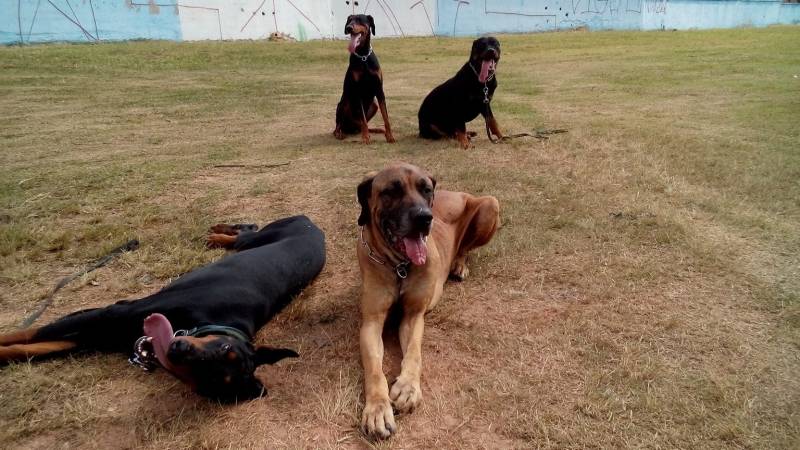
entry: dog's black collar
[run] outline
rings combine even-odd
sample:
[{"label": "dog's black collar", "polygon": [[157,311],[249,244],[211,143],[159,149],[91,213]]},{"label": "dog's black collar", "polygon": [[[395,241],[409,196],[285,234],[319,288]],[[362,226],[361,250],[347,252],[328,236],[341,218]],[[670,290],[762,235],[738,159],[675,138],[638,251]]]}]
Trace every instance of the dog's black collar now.
[{"label": "dog's black collar", "polygon": [[238,329],[233,327],[218,325],[203,325],[205,326],[196,327],[189,330],[177,330],[174,334],[175,337],[181,336],[202,337],[214,334],[215,335],[225,335],[231,337],[236,338],[245,342],[249,342],[249,338],[244,333]]}]

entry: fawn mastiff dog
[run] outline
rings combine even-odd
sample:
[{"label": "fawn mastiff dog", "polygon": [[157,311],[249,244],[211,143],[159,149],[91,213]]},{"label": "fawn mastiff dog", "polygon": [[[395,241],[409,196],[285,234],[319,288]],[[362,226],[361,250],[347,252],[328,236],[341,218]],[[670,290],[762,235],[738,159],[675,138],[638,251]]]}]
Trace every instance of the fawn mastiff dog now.
[{"label": "fawn mastiff dog", "polygon": [[[411,412],[422,400],[420,384],[421,364],[421,346],[424,314],[435,306],[441,297],[444,284],[449,276],[462,280],[467,276],[466,258],[469,251],[490,241],[500,224],[498,201],[492,196],[476,197],[466,193],[439,190],[435,192],[436,180],[417,167],[407,164],[396,164],[368,177],[358,185],[357,191],[361,212],[358,220],[361,230],[357,253],[362,279],[360,346],[365,376],[365,404],[361,423],[363,431],[370,437],[387,438],[397,430],[392,411]],[[399,300],[404,311],[398,331],[403,357],[400,373],[390,390],[382,368],[383,351],[382,332],[390,307]]]}]

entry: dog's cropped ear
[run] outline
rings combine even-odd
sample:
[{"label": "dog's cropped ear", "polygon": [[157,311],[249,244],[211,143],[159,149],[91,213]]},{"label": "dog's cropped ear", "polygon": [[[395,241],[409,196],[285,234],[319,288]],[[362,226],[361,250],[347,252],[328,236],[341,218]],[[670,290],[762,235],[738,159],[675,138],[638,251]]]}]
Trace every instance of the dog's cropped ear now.
[{"label": "dog's cropped ear", "polygon": [[344,34],[348,34],[347,30],[348,26],[350,23],[353,17],[353,15],[349,15],[347,18],[345,23]]},{"label": "dog's cropped ear", "polygon": [[367,15],[367,16],[372,34],[373,35],[377,34],[376,33],[375,23],[373,18],[371,15]]},{"label": "dog's cropped ear", "polygon": [[358,201],[361,207],[361,211],[357,222],[360,227],[370,223],[370,214],[369,199],[371,195],[373,181],[375,174],[371,173],[357,186],[357,195]]},{"label": "dog's cropped ear", "polygon": [[283,359],[290,357],[299,357],[299,355],[294,351],[290,349],[280,348],[274,348],[265,346],[261,346],[256,349],[255,364],[257,366],[265,364],[273,364]]}]

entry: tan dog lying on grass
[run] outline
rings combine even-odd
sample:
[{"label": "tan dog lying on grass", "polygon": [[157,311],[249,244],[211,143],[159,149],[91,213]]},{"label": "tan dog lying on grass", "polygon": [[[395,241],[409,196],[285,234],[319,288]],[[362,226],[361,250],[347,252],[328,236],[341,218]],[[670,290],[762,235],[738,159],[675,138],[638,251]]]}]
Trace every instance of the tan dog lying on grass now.
[{"label": "tan dog lying on grass", "polygon": [[[476,197],[466,193],[443,191],[434,192],[436,181],[417,167],[407,164],[396,164],[366,178],[358,187],[358,199],[362,208],[358,223],[362,228],[357,252],[362,279],[360,347],[363,366],[366,402],[362,417],[362,429],[369,436],[388,438],[396,429],[392,406],[399,412],[412,412],[423,399],[420,386],[421,363],[421,348],[424,314],[433,308],[440,299],[445,281],[451,276],[463,280],[467,275],[466,259],[469,251],[490,241],[500,224],[498,201],[492,196]],[[382,332],[390,307],[397,301],[401,302],[403,313],[399,329],[400,344],[403,354],[401,372],[390,390],[382,368],[383,350]]]}]

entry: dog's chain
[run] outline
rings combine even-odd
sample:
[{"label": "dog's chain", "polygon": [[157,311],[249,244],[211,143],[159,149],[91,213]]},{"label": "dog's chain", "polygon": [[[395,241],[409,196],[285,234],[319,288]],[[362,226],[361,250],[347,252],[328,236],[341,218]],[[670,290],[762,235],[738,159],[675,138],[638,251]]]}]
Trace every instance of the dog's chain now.
[{"label": "dog's chain", "polygon": [[[367,256],[374,262],[381,265],[386,265],[386,261],[383,260],[376,256],[372,249],[365,240],[363,236],[363,225],[360,229],[360,238],[361,242],[367,251],[368,252]],[[402,261],[394,267],[394,271],[400,279],[405,279],[408,275],[408,267],[410,263],[409,261]]]},{"label": "dog's chain", "polygon": [[151,372],[161,366],[157,359],[152,346],[152,338],[148,336],[142,336],[135,342],[133,355],[128,360],[130,364],[137,366],[146,372]]},{"label": "dog's chain", "polygon": [[358,54],[354,49],[353,53],[354,55],[362,60],[362,62],[366,62],[371,54],[373,53],[373,48],[372,50],[371,44],[367,54],[368,55],[363,56],[359,55]]},{"label": "dog's chain", "polygon": [[[489,76],[484,83],[483,93],[485,97],[483,101],[484,104],[488,104],[490,103],[488,83],[494,78],[495,74],[493,71]],[[480,78],[479,72],[475,69],[470,61],[468,64],[477,77]]]}]

